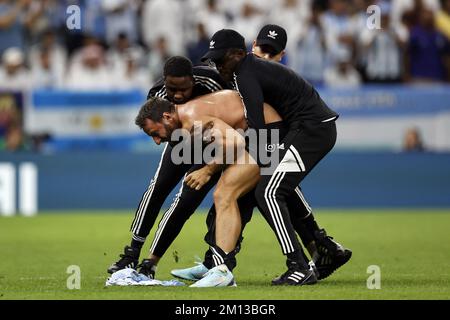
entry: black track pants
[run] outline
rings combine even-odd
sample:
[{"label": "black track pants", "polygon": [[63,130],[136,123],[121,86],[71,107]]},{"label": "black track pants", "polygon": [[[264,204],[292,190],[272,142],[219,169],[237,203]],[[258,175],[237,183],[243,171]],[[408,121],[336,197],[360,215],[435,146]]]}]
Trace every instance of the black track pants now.
[{"label": "black track pants", "polygon": [[334,121],[331,122],[308,124],[299,129],[290,130],[284,138],[281,143],[284,147],[279,154],[279,162],[272,174],[262,176],[256,188],[255,194],[259,209],[275,233],[284,254],[290,253],[302,249],[296,235],[292,222],[289,215],[288,199],[292,194],[300,183],[317,164],[334,146],[336,139],[336,127]]}]

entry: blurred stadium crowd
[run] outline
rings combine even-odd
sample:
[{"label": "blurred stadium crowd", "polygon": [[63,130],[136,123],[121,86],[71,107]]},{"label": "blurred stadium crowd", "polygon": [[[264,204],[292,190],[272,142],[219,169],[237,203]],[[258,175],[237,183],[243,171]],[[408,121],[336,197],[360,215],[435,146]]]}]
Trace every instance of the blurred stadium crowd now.
[{"label": "blurred stadium crowd", "polygon": [[[249,46],[260,28],[267,23],[279,24],[289,32],[285,63],[315,85],[354,86],[364,82],[449,81],[450,0],[403,0],[381,1],[355,0],[166,0],[67,0],[63,1],[47,0],[0,0],[0,52],[2,64],[0,78],[1,88],[18,89],[33,87],[61,87],[79,90],[142,88],[146,89],[160,76],[162,66],[167,57],[177,54],[188,55],[195,64],[209,46],[209,38],[216,31],[225,27],[235,29],[245,36]],[[69,30],[66,26],[67,8],[74,4],[81,8],[81,30]],[[370,14],[365,11],[372,4],[379,5],[381,16],[381,28],[372,30],[366,26]]]},{"label": "blurred stadium crowd", "polygon": [[[0,90],[20,91],[30,89],[51,88],[81,91],[141,89],[147,91],[161,74],[164,61],[172,55],[186,55],[196,64],[209,47],[209,39],[214,32],[223,28],[231,28],[240,32],[246,39],[249,49],[260,28],[267,23],[279,24],[288,31],[288,42],[283,62],[316,86],[343,87],[356,87],[365,83],[450,82],[450,0],[396,0],[386,1],[358,0],[123,0],[0,0]],[[67,20],[70,16],[66,9],[72,5],[79,6],[81,14],[81,29],[69,30]],[[366,8],[377,4],[380,15],[381,28],[370,29],[367,24],[370,16]],[[0,111],[0,137],[6,133],[5,124],[16,116]]]}]

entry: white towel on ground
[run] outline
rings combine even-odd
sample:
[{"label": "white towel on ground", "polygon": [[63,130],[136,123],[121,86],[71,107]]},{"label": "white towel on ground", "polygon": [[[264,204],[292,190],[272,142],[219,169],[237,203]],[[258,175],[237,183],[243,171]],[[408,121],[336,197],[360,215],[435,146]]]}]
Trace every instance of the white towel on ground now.
[{"label": "white towel on ground", "polygon": [[106,286],[114,286],[112,285],[121,286],[184,286],[185,284],[175,279],[167,281],[163,281],[152,279],[142,274],[140,274],[135,270],[131,268],[127,268],[118,271],[112,274],[106,281]]}]

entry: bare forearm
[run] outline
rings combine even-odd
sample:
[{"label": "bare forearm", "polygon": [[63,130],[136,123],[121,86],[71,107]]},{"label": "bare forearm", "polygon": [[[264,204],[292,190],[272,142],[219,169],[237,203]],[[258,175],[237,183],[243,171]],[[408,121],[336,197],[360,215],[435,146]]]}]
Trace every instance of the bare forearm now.
[{"label": "bare forearm", "polygon": [[223,170],[224,169],[226,165],[224,164],[213,163],[205,165],[203,169],[211,176],[218,172]]}]

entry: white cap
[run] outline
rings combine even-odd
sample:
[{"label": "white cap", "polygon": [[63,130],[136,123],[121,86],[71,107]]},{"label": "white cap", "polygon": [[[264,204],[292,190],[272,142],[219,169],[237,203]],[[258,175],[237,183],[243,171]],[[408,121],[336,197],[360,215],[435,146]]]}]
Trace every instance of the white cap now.
[{"label": "white cap", "polygon": [[20,64],[24,63],[24,55],[21,49],[16,47],[10,47],[4,51],[2,58],[3,63],[6,65],[20,65]]}]

